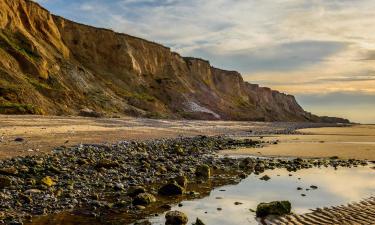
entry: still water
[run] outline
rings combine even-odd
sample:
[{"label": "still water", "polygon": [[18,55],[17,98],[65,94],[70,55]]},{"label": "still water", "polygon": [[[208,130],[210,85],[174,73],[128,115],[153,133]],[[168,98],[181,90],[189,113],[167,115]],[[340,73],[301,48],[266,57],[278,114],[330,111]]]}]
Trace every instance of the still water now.
[{"label": "still water", "polygon": [[[240,183],[236,185],[230,185],[218,188],[212,191],[210,195],[202,199],[182,202],[182,207],[174,206],[172,210],[178,210],[187,214],[189,218],[189,224],[195,221],[198,216],[206,225],[218,225],[258,224],[255,218],[255,213],[249,209],[256,209],[257,204],[261,202],[268,202],[278,200],[289,200],[292,204],[292,211],[295,213],[306,213],[313,209],[320,207],[335,206],[361,200],[375,195],[375,170],[369,167],[358,167],[356,168],[340,168],[336,170],[332,168],[314,168],[291,173],[283,169],[279,169],[268,171],[261,175],[251,175]],[[157,217],[149,218],[152,224],[159,225],[165,224],[164,214]],[[268,181],[263,181],[258,178],[266,174],[272,178]],[[319,189],[311,190],[310,185],[315,185]],[[304,190],[297,190],[298,186]],[[238,202],[243,204],[234,204]]]}]

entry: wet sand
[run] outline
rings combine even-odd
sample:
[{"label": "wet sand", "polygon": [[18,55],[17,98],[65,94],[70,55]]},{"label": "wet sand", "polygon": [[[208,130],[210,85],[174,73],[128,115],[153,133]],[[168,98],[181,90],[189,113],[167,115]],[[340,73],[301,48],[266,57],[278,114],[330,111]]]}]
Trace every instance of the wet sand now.
[{"label": "wet sand", "polygon": [[347,159],[351,158],[360,159],[375,160],[375,125],[357,125],[350,127],[337,127],[315,128],[297,130],[304,134],[266,136],[261,140],[271,141],[279,140],[278,144],[265,145],[265,147],[256,149],[240,149],[234,151],[230,150],[222,152],[224,154],[246,155],[265,156],[297,157],[314,158],[332,157],[336,156],[340,158]]},{"label": "wet sand", "polygon": [[357,203],[352,203],[348,205],[344,205],[314,210],[313,212],[299,215],[294,214],[269,220],[266,221],[266,224],[278,224],[282,225],[286,224],[321,225],[333,224],[348,225],[354,224],[369,225],[374,225],[375,199],[372,197]]}]

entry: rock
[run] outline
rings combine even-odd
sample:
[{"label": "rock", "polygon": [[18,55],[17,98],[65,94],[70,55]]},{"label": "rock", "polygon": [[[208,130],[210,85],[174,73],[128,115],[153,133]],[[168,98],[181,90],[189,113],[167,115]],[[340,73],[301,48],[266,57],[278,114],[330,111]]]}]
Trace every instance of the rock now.
[{"label": "rock", "polygon": [[260,203],[257,207],[256,212],[256,216],[259,217],[265,217],[269,215],[274,215],[283,216],[281,215],[289,214],[291,211],[291,203],[288,201],[273,201],[275,202],[265,203]]},{"label": "rock", "polygon": [[120,191],[124,190],[125,187],[124,184],[120,183],[115,183],[114,188],[116,191]]},{"label": "rock", "polygon": [[172,206],[167,204],[163,205],[158,208],[165,210],[169,210],[168,211],[172,209]]},{"label": "rock", "polygon": [[211,174],[211,170],[209,166],[207,165],[199,165],[198,167],[197,165],[196,171],[195,173],[197,177],[199,177],[206,178],[206,179],[210,178]]},{"label": "rock", "polygon": [[233,203],[236,205],[242,205],[244,203],[238,202]]},{"label": "rock", "polygon": [[0,176],[0,189],[3,189],[11,186],[12,185],[12,181],[9,177],[5,176]]},{"label": "rock", "polygon": [[145,193],[146,191],[144,187],[142,186],[131,186],[128,191],[127,194],[128,195],[131,197],[134,197],[141,193]]},{"label": "rock", "polygon": [[9,225],[23,225],[23,222],[14,220],[14,221],[9,222]]},{"label": "rock", "polygon": [[311,185],[310,188],[314,190],[318,189],[318,187],[314,185]]},{"label": "rock", "polygon": [[4,168],[0,169],[0,174],[3,175],[9,175],[13,176],[18,174],[18,170],[14,167],[7,167],[9,168]]},{"label": "rock", "polygon": [[169,211],[171,212],[167,212],[166,216],[165,214],[165,218],[166,220],[165,225],[186,225],[188,221],[188,217],[183,212],[175,211]]},{"label": "rock", "polygon": [[205,223],[203,223],[203,221],[198,218],[197,218],[195,223],[192,225],[205,225]]},{"label": "rock", "polygon": [[103,159],[98,162],[97,163],[95,167],[97,169],[106,168],[104,169],[109,169],[119,167],[119,166],[118,162],[109,160],[107,159]]},{"label": "rock", "polygon": [[175,182],[174,183],[170,183],[163,186],[159,189],[158,193],[161,195],[165,196],[169,196],[182,195],[184,192],[185,191],[184,188],[179,185]]},{"label": "rock", "polygon": [[174,179],[175,182],[182,187],[185,188],[187,187],[188,179],[187,180],[186,176],[181,176],[183,175],[179,176],[178,176],[175,178]]},{"label": "rock", "polygon": [[53,181],[51,177],[47,176],[45,177],[41,180],[41,184],[46,185],[44,186],[50,187],[54,186],[56,183]]},{"label": "rock", "polygon": [[147,208],[144,206],[140,205],[136,205],[135,208],[139,210],[144,210]]},{"label": "rock", "polygon": [[24,192],[26,194],[37,194],[43,192],[41,190],[37,189],[29,189]]},{"label": "rock", "polygon": [[86,117],[92,117],[96,118],[103,117],[103,114],[87,108],[83,108],[85,109],[81,109],[79,113],[79,116]]},{"label": "rock", "polygon": [[18,137],[13,140],[16,142],[23,142],[24,140],[24,138],[20,137]]},{"label": "rock", "polygon": [[264,176],[258,179],[262,180],[267,181],[271,179],[268,175],[264,175]]},{"label": "rock", "polygon": [[133,205],[139,205],[146,206],[152,203],[156,202],[156,198],[151,194],[147,193],[140,193],[142,194],[138,194],[133,200]]}]

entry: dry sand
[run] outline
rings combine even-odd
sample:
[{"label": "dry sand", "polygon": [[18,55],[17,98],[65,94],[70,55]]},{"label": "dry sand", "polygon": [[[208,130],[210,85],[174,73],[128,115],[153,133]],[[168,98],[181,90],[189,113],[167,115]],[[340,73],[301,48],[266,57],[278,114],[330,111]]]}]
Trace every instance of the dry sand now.
[{"label": "dry sand", "polygon": [[357,125],[350,127],[340,127],[318,128],[303,129],[297,130],[305,134],[301,135],[281,135],[264,137],[263,140],[279,140],[279,144],[275,145],[268,145],[263,148],[257,149],[243,149],[232,151],[231,150],[223,152],[223,154],[235,154],[244,155],[267,156],[298,157],[314,158],[315,157],[328,157],[337,156],[346,159],[350,158],[375,160],[375,125]]},{"label": "dry sand", "polygon": [[[61,117],[29,116],[0,116],[0,159],[33,154],[49,153],[55,147],[63,145],[68,146],[84,143],[111,143],[124,140],[141,140],[168,137],[202,135],[220,135],[227,134],[248,135],[247,131],[279,131],[296,125],[292,123],[270,123],[252,122],[206,121],[164,120],[141,119],[128,117],[111,119],[101,118]],[[367,125],[359,125],[351,127],[315,128],[298,130],[305,135],[281,135],[265,136],[262,140],[279,140],[279,145],[269,145],[260,149],[242,149],[235,151],[227,151],[223,153],[236,154],[247,154],[259,156],[288,156],[311,157],[325,157],[338,156],[344,158],[351,158],[375,160],[375,126]],[[13,140],[19,136],[26,140],[19,143]]]},{"label": "dry sand", "polygon": [[[63,117],[31,116],[8,116],[0,115],[0,158],[8,158],[16,156],[45,153],[50,152],[54,147],[64,145],[68,146],[83,143],[102,143],[107,142],[111,143],[124,140],[140,140],[171,137],[175,137],[181,135],[187,136],[200,135],[216,135],[241,133],[251,130],[260,130],[269,129],[272,125],[272,130],[283,129],[291,125],[287,123],[282,123],[275,125],[271,123],[243,122],[202,121],[164,120],[140,119],[127,117],[110,119],[104,118]],[[18,143],[13,140],[18,137],[22,137],[26,141]]]}]

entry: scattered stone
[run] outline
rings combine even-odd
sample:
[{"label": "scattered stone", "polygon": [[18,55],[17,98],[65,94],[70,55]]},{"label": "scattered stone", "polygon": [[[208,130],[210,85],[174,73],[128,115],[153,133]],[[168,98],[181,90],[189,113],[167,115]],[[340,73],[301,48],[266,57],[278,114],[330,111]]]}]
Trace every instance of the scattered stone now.
[{"label": "scattered stone", "polygon": [[256,212],[256,216],[259,217],[265,217],[270,215],[274,215],[281,216],[287,214],[289,214],[291,211],[291,203],[288,201],[273,201],[275,202],[265,203],[260,203],[257,207]]},{"label": "scattered stone", "polygon": [[114,186],[114,188],[116,191],[120,191],[124,190],[125,187],[124,184],[120,183],[116,183]]},{"label": "scattered stone", "polygon": [[0,176],[0,189],[3,189],[11,186],[12,185],[12,181],[9,177],[5,176]]},{"label": "scattered stone", "polygon": [[310,188],[314,190],[318,189],[319,188],[315,185],[311,185]]},{"label": "scattered stone", "polygon": [[299,191],[304,189],[300,187],[297,187],[297,191],[298,189]]},{"label": "scattered stone", "polygon": [[264,175],[263,177],[259,178],[260,180],[267,181],[271,179],[268,175]]},{"label": "scattered stone", "polygon": [[8,175],[13,176],[18,174],[18,170],[14,167],[7,167],[9,168],[4,168],[0,169],[0,175]]},{"label": "scattered stone", "polygon": [[105,159],[103,159],[99,161],[96,165],[96,169],[100,169],[102,168],[109,169],[119,167],[119,163],[118,162]]},{"label": "scattered stone", "polygon": [[175,183],[170,183],[163,186],[159,189],[158,193],[161,195],[165,196],[169,196],[182,195],[184,192],[185,191],[183,187],[174,182]]},{"label": "scattered stone", "polygon": [[236,205],[242,205],[244,203],[238,202],[233,203]]},{"label": "scattered stone", "polygon": [[24,138],[20,137],[18,137],[13,140],[16,142],[23,142],[24,140]]},{"label": "scattered stone", "polygon": [[165,224],[168,225],[186,225],[188,221],[188,217],[183,212],[175,211],[169,211],[165,216],[166,220]]}]

